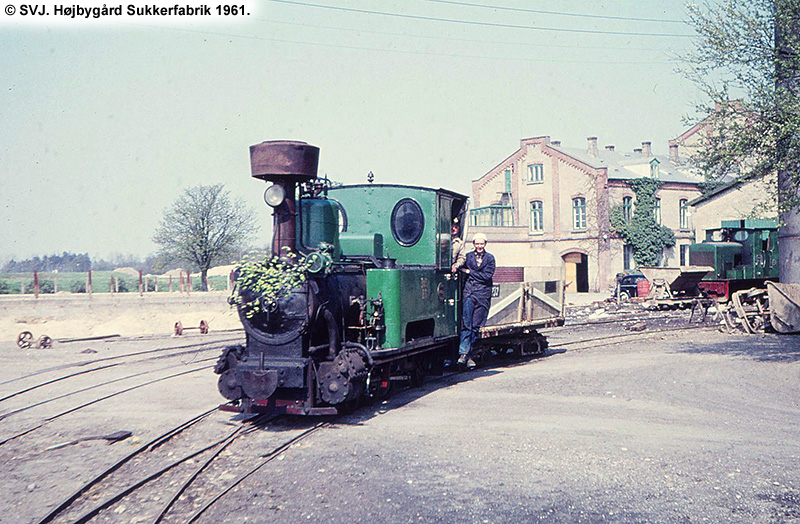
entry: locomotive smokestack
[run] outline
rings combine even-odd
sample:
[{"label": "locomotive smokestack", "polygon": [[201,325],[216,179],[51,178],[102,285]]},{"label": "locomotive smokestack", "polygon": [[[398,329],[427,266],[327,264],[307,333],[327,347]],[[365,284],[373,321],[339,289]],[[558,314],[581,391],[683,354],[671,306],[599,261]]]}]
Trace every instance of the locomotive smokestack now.
[{"label": "locomotive smokestack", "polygon": [[300,141],[266,141],[250,147],[251,177],[273,182],[265,194],[265,199],[269,205],[273,207],[273,217],[274,221],[272,249],[273,255],[281,253],[283,247],[289,247],[292,251],[296,251],[296,185],[316,178],[318,166],[319,148]]}]

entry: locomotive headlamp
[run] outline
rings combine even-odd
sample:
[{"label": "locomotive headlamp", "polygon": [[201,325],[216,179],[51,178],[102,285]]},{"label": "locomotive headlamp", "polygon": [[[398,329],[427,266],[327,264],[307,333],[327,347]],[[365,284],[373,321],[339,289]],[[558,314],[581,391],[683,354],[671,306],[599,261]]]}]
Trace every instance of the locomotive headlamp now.
[{"label": "locomotive headlamp", "polygon": [[285,200],[286,195],[284,189],[281,185],[273,184],[266,189],[264,195],[264,200],[269,206],[274,208],[280,206]]}]

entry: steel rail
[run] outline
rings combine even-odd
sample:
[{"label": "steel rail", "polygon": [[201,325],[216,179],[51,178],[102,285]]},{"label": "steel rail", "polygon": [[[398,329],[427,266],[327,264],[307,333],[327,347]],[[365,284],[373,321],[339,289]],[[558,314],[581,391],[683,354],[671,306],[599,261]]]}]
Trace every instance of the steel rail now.
[{"label": "steel rail", "polygon": [[[223,346],[215,346],[217,345],[206,348],[178,352],[173,354],[156,356],[139,360],[133,360],[129,362],[121,362],[109,364],[86,370],[76,372],[41,383],[37,384],[0,398],[0,402],[7,400],[14,397],[51,384],[88,373],[126,364],[131,364],[145,362],[152,360],[158,360],[178,357],[190,354],[195,354],[199,352],[215,350],[220,350]],[[0,415],[1,421],[4,415]],[[111,358],[118,358],[116,357],[108,357]]]},{"label": "steel rail", "polygon": [[60,377],[38,384],[29,387],[7,395],[1,398],[0,397],[0,402],[4,401],[19,395],[26,393],[35,389],[49,385],[70,378],[84,374],[121,365],[122,363],[112,363],[114,364],[109,364],[95,368],[80,371]]},{"label": "steel rail", "polygon": [[[103,510],[109,507],[170,470],[200,455],[213,448],[224,444],[223,448],[226,447],[234,440],[243,434],[253,431],[256,428],[249,428],[245,429],[242,425],[233,430],[230,434],[221,439],[189,453],[181,458],[173,461],[154,472],[140,479],[131,485],[123,489],[84,513],[75,520],[70,521],[70,524],[83,524],[89,521],[96,516]],[[214,455],[215,456],[219,455],[219,451]]]},{"label": "steel rail", "polygon": [[[163,506],[156,516],[152,519],[151,524],[159,524],[167,513],[178,499],[202,472],[238,437],[233,437],[223,444],[208,458],[178,487],[170,498]],[[252,424],[265,424],[281,418],[283,415],[275,416],[266,420],[261,420],[269,415],[263,415],[252,420]],[[249,429],[241,434],[248,434],[257,428],[247,428]]]},{"label": "steel rail", "polygon": [[80,496],[138,455],[150,449],[154,449],[165,442],[214,413],[219,408],[215,407],[203,412],[185,421],[137,448],[94,477],[69,496],[46,515],[34,524],[46,524],[53,521],[56,517],[75,502]]},{"label": "steel rail", "polygon": [[265,454],[261,456],[264,460],[240,476],[201,507],[185,521],[185,524],[191,524],[197,520],[201,515],[226,494],[247,478],[256,472],[262,467],[279,456],[295,444],[321,429],[331,426],[330,422],[320,422],[313,427],[306,430],[299,435],[282,444],[269,453]]},{"label": "steel rail", "polygon": [[0,447],[9,442],[32,432],[42,427],[47,423],[66,415],[107,399],[159,382],[180,376],[208,369],[213,366],[203,366],[197,368],[159,378],[118,391],[93,400],[85,403],[78,406],[44,419],[41,423],[18,434],[12,436],[0,441]]},{"label": "steel rail", "polygon": [[[140,376],[167,370],[177,367],[183,366],[183,364],[177,364],[157,369],[144,371],[109,380],[104,382],[98,383],[57,396],[49,397],[45,400],[39,402],[28,404],[20,408],[0,414],[0,422],[8,417],[48,403],[81,393],[102,387],[111,384]],[[197,363],[204,362],[218,359],[214,356],[213,358],[202,359]]]},{"label": "steel rail", "polygon": [[[711,326],[700,325],[696,326],[686,326],[668,329],[660,329],[652,331],[648,331],[610,335],[588,339],[584,339],[556,344],[549,346],[548,349],[587,343],[603,340],[615,339],[613,343],[619,342],[617,339],[625,337],[636,338],[640,337],[645,338],[648,336],[653,336],[664,333],[668,333],[676,331],[682,331],[692,329],[706,329],[711,330],[716,329],[717,326]],[[598,344],[598,346],[603,346],[609,344]]]},{"label": "steel rail", "polygon": [[135,356],[178,349],[185,349],[199,346],[223,344],[228,342],[241,341],[242,337],[231,338],[177,346],[171,346],[139,351],[118,355],[89,360],[45,368],[22,376],[0,382],[0,386],[29,378],[53,371],[78,367]]}]

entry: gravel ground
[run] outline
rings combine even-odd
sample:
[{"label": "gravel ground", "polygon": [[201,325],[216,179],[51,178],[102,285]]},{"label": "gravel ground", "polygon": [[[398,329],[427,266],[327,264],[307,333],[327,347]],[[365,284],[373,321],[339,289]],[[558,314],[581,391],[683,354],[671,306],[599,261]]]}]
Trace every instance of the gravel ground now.
[{"label": "gravel ground", "polygon": [[[429,380],[421,388],[400,391],[385,403],[364,407],[296,445],[233,490],[203,516],[199,522],[351,523],[355,522],[596,523],[687,523],[691,522],[770,523],[800,522],[800,445],[796,436],[800,415],[800,337],[770,335],[759,337],[689,329],[585,349],[557,349],[546,357]],[[171,381],[169,386],[149,389],[67,416],[19,441],[0,446],[0,468],[6,471],[6,489],[0,499],[0,521],[12,524],[35,522],[94,471],[167,427],[220,401],[212,372]],[[49,353],[21,353],[17,348],[0,346],[5,381],[35,369],[166,344],[154,340],[58,345]],[[319,419],[295,418],[248,436],[228,453],[248,463]],[[134,438],[111,446],[101,441],[88,441],[47,453],[45,447],[80,436],[119,429],[132,430]],[[552,329],[551,344],[621,332],[626,325]],[[0,404],[2,413],[50,394],[43,388]],[[3,434],[36,421],[43,411],[0,421]],[[205,426],[210,437],[237,417],[221,411]],[[143,515],[130,508],[103,519],[109,522],[141,522]],[[19,389],[24,381],[0,385],[0,397]],[[92,384],[93,373],[69,383],[70,389]],[[90,345],[98,354],[80,353]]]},{"label": "gravel ground", "polygon": [[594,350],[570,351],[523,363],[466,373],[399,394],[379,410],[366,408],[286,453],[284,461],[271,464],[209,514],[205,522],[269,521],[280,522],[322,521],[332,523],[372,522],[579,523],[800,522],[800,446],[796,438],[800,417],[800,349],[795,338],[730,336],[712,331],[689,331],[662,336],[644,343],[625,343]]}]

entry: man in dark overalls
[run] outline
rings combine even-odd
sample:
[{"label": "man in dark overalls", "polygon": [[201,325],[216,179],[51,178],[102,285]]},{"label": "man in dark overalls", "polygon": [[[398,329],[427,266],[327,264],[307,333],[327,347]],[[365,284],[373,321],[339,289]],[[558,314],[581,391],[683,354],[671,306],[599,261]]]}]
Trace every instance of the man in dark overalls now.
[{"label": "man in dark overalls", "polygon": [[462,328],[460,336],[459,355],[458,363],[470,369],[475,367],[475,363],[470,357],[473,344],[476,339],[480,329],[486,322],[489,311],[493,284],[492,279],[495,271],[496,263],[493,255],[485,251],[486,237],[483,233],[477,233],[473,239],[474,250],[467,254],[462,270],[467,277],[463,292]]}]

